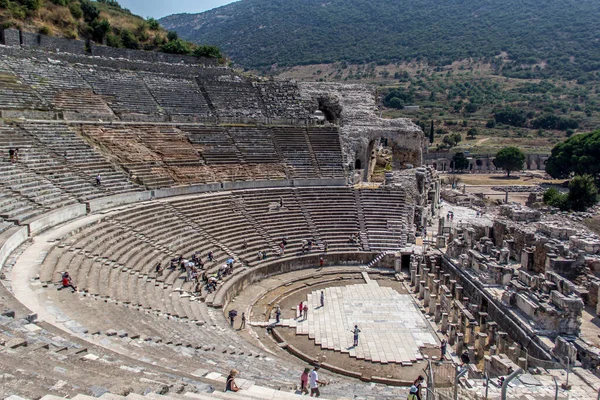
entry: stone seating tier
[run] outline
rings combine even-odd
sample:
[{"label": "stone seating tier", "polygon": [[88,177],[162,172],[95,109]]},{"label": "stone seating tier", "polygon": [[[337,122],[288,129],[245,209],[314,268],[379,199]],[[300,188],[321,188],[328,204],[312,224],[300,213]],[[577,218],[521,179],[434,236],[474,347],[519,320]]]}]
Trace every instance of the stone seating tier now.
[{"label": "stone seating tier", "polygon": [[37,95],[29,85],[19,80],[10,67],[10,63],[6,63],[0,59],[0,103],[3,109],[15,109],[19,110],[36,109],[48,109],[49,105]]},{"label": "stone seating tier", "polygon": [[142,75],[144,82],[161,108],[171,115],[187,115],[210,116],[212,113],[208,104],[195,80],[188,78],[179,78],[146,73]]},{"label": "stone seating tier", "polygon": [[[361,232],[355,191],[350,188],[288,188],[223,192],[186,199],[146,203],[131,210],[119,211],[103,217],[64,238],[49,251],[42,265],[40,281],[59,283],[61,272],[68,270],[79,288],[86,293],[180,318],[195,320],[198,306],[192,301],[205,300],[209,303],[216,293],[210,294],[203,288],[197,293],[194,283],[185,281],[185,272],[177,268],[169,270],[170,260],[181,255],[187,259],[196,251],[205,262],[205,268],[209,274],[215,274],[228,257],[235,260],[234,276],[248,268],[263,263],[256,257],[259,251],[268,251],[270,261],[278,258],[278,247],[283,236],[289,241],[283,257],[294,257],[300,253],[303,241],[310,239],[315,241],[312,252],[322,253],[326,242],[330,252],[353,252],[362,250],[361,243],[349,243],[349,236]],[[404,201],[402,196],[385,195],[385,191],[373,190],[372,206],[378,208],[386,207],[392,209],[388,214],[394,215],[395,205],[389,202]],[[383,229],[380,215],[375,212],[365,212],[366,226],[381,228],[382,237],[391,234],[386,225]],[[380,247],[397,248],[396,244],[382,241]],[[206,255],[210,251],[214,252],[215,261],[209,262]],[[162,274],[156,274],[155,267],[158,262],[163,268]],[[377,204],[377,193],[383,194],[384,203]],[[370,218],[377,220],[371,223]]]}]

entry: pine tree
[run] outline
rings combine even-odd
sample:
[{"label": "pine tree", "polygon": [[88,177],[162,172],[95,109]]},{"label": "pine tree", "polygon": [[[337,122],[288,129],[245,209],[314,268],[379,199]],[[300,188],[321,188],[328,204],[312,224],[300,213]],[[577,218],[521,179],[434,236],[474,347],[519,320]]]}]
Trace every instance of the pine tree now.
[{"label": "pine tree", "polygon": [[435,121],[431,120],[431,126],[429,138],[430,143],[431,145],[434,141],[434,122]]}]

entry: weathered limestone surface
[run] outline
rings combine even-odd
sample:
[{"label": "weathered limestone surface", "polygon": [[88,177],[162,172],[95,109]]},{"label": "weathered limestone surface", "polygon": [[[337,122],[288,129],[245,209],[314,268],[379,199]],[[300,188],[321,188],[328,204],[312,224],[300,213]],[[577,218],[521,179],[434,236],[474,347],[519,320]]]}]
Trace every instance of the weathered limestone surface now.
[{"label": "weathered limestone surface", "polygon": [[418,167],[422,164],[425,139],[422,130],[408,119],[383,119],[378,117],[378,113],[375,88],[365,84],[313,83],[305,83],[298,83],[302,96],[308,100],[312,100],[314,110],[324,108],[330,111],[335,118],[339,118],[341,127],[340,132],[344,148],[343,149],[346,164],[354,164],[356,160],[360,160],[362,165],[366,165],[371,157],[372,141],[381,137],[385,137],[391,139],[393,143],[394,159],[395,168],[405,167],[407,163]]}]

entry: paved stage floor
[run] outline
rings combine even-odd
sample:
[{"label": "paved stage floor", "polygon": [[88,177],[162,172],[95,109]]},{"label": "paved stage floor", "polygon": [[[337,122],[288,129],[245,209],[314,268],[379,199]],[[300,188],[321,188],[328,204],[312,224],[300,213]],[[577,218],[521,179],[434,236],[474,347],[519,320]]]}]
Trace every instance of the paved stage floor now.
[{"label": "paved stage floor", "polygon": [[[418,348],[425,345],[437,345],[435,334],[412,298],[410,294],[400,294],[391,288],[378,286],[379,284],[365,276],[366,284],[324,288],[325,306],[320,308],[320,290],[310,293],[307,298],[309,310],[307,318],[283,319],[279,325],[295,328],[298,335],[307,335],[323,348],[348,354],[352,357],[380,363],[395,363],[407,365],[423,358]],[[360,330],[358,347],[353,347],[353,327],[357,324]]]}]

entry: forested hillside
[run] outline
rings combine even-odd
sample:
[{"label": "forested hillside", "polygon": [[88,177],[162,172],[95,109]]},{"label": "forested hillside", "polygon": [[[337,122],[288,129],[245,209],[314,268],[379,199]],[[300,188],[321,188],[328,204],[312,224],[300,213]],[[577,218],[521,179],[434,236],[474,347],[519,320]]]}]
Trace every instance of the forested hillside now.
[{"label": "forested hillside", "polygon": [[237,63],[248,68],[324,63],[343,61],[352,63],[375,62],[379,64],[416,60],[439,66],[446,65],[455,60],[475,58],[491,62],[507,76],[527,78],[560,75],[567,78],[594,79],[600,67],[600,2],[596,0],[303,0],[243,0],[200,14],[178,14],[161,19],[160,23],[168,29],[177,31],[182,37],[194,41],[218,45]]},{"label": "forested hillside", "polygon": [[41,33],[47,35],[72,39],[91,39],[98,43],[102,43],[112,47],[157,51],[180,54],[192,54],[205,57],[221,57],[220,50],[214,46],[202,45],[196,46],[177,37],[177,33],[165,31],[154,18],[145,19],[133,14],[116,0],[0,0],[0,28],[14,28],[24,31]]}]

